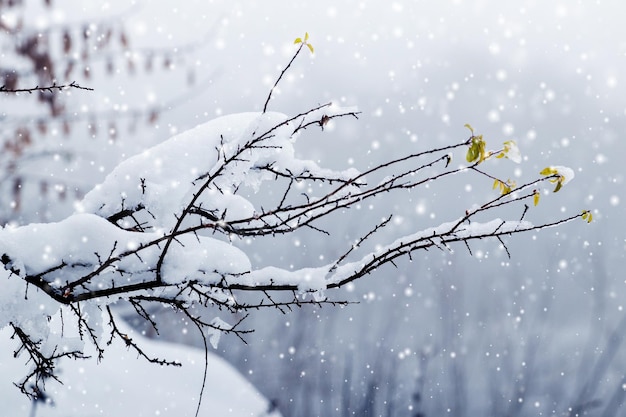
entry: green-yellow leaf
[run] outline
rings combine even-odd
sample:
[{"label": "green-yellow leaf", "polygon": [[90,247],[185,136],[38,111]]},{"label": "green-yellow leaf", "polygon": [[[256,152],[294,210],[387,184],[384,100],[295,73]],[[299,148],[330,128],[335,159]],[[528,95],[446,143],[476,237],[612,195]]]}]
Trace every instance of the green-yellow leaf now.
[{"label": "green-yellow leaf", "polygon": [[477,148],[473,143],[469,148],[467,152],[466,157],[467,162],[471,163],[478,159],[478,150]]},{"label": "green-yellow leaf", "polygon": [[306,43],[306,45],[309,49],[312,54],[314,53],[314,49],[312,45],[308,43]]},{"label": "green-yellow leaf", "polygon": [[511,193],[512,189],[512,188],[516,186],[515,182],[510,180],[510,179],[506,181],[506,183],[498,179],[495,179],[493,185],[493,189],[494,189],[498,188],[500,193],[500,194],[505,195]]},{"label": "green-yellow leaf", "polygon": [[483,139],[482,140],[482,135],[479,135],[477,141],[478,153],[480,158],[479,162],[483,161],[487,158],[486,145]]},{"label": "green-yellow leaf", "polygon": [[[470,139],[469,144],[469,148],[466,155],[466,160],[471,163],[477,161],[477,164],[482,162],[491,156],[491,152],[486,152],[486,144],[484,140],[482,135],[473,135]],[[473,132],[472,127],[468,124],[464,125]]]},{"label": "green-yellow leaf", "polygon": [[294,40],[294,44],[297,44],[302,43],[302,39],[299,37]]},{"label": "green-yellow leaf", "polygon": [[474,131],[471,125],[467,123],[463,126],[465,127],[470,130],[470,131],[473,137]]},{"label": "green-yellow leaf", "polygon": [[547,167],[540,171],[541,176],[542,175],[547,176],[554,176],[554,178],[550,178],[549,181],[553,183],[556,183],[556,186],[553,192],[557,192],[562,188],[563,184],[563,182],[567,179],[562,175],[561,175],[557,169],[553,167]]},{"label": "green-yellow leaf", "polygon": [[507,181],[506,193],[505,194],[511,193],[513,188],[514,188],[517,186],[516,182],[509,179]]},{"label": "green-yellow leaf", "polygon": [[307,41],[309,37],[308,32],[305,32],[304,42],[305,40],[305,42]]}]

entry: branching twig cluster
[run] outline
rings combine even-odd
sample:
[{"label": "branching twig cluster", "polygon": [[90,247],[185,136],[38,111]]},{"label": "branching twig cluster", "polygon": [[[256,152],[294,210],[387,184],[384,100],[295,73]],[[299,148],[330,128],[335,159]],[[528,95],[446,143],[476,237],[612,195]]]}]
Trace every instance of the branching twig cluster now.
[{"label": "branching twig cluster", "polygon": [[20,327],[11,323],[14,332],[12,337],[19,339],[19,347],[14,353],[15,358],[19,356],[23,353],[27,353],[27,361],[31,366],[31,371],[19,382],[15,384],[25,395],[32,399],[37,399],[45,390],[45,384],[48,379],[59,381],[56,371],[56,361],[61,358],[84,359],[89,358],[80,351],[75,350],[67,351],[60,348],[56,348],[50,353],[45,353],[42,349],[42,340],[33,340],[29,334]]}]

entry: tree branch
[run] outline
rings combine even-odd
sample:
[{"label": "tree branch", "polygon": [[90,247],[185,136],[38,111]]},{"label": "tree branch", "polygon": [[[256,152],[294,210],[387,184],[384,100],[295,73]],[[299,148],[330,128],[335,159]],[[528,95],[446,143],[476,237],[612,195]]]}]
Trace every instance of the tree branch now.
[{"label": "tree branch", "polygon": [[34,92],[48,92],[61,91],[69,89],[77,89],[90,91],[94,91],[94,89],[89,87],[85,87],[80,85],[74,81],[70,82],[72,83],[58,85],[54,83],[48,86],[37,86],[29,88],[15,89],[9,89],[4,85],[0,86],[0,93],[27,93],[31,94]]}]

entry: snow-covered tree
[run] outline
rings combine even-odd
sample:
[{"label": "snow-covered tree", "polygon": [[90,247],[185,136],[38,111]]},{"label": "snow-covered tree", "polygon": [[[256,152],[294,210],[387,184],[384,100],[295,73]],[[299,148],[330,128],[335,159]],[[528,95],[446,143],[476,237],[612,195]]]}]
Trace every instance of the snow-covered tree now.
[{"label": "snow-covered tree", "polygon": [[[505,240],[510,236],[564,224],[578,218],[592,220],[589,210],[568,215],[559,214],[551,221],[534,224],[529,219],[547,182],[549,190],[558,191],[574,177],[568,167],[551,166],[521,185],[490,173],[489,162],[500,157],[521,163],[520,152],[512,140],[491,151],[485,139],[466,124],[469,136],[447,146],[409,151],[360,172],[353,168],[342,170],[325,168],[313,161],[296,157],[296,143],[314,132],[322,134],[344,119],[354,122],[359,116],[358,110],[326,103],[289,115],[268,110],[273,92],[302,50],[313,50],[307,35],[296,40],[298,48],[277,79],[260,112],[223,116],[176,136],[121,163],[81,201],[75,213],[59,222],[0,229],[0,259],[6,270],[1,271],[0,327],[11,326],[17,341],[17,353],[25,353],[32,368],[17,385],[26,395],[37,395],[47,378],[58,379],[55,360],[61,357],[84,358],[91,350],[101,359],[111,339],[120,338],[140,355],[155,363],[177,365],[173,358],[154,358],[122,330],[111,307],[119,303],[132,307],[139,317],[156,328],[155,318],[149,313],[151,305],[170,306],[201,332],[206,345],[216,346],[223,333],[245,338],[245,315],[262,308],[288,309],[305,305],[346,304],[351,300],[333,300],[331,292],[403,257],[414,259],[421,250],[451,250],[456,245],[471,252],[474,241],[489,239],[509,253]],[[313,231],[322,239],[334,240],[333,231],[325,227],[326,218],[359,215],[359,210],[372,199],[389,194],[431,193],[434,186],[446,187],[445,178],[460,175],[488,178],[496,190],[490,198],[459,207],[456,218],[373,246],[377,233],[391,222],[393,213],[376,223],[334,259],[304,268],[285,268],[260,263],[245,247],[253,241],[269,244],[278,237]],[[222,319],[226,315],[239,318],[235,321]]]}]

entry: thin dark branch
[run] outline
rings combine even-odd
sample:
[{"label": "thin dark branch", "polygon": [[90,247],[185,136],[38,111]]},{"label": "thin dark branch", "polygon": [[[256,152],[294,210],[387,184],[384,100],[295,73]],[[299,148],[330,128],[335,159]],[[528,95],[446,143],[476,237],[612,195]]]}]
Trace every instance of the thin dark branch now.
[{"label": "thin dark branch", "polygon": [[281,72],[279,76],[270,90],[267,97],[266,101],[265,101],[262,113],[266,113],[269,102],[272,96],[272,94],[284,75],[289,69],[296,58],[302,49],[305,44],[306,43],[302,42],[297,50],[294,54],[289,62],[285,68]]},{"label": "thin dark branch", "polygon": [[207,378],[208,374],[208,349],[207,337],[201,325],[195,320],[191,320],[198,330],[201,336],[203,342],[204,348],[204,365],[202,386],[201,387],[197,406],[195,414],[195,417],[198,417],[200,410],[201,404],[203,399],[203,395],[206,385]]},{"label": "thin dark branch", "polygon": [[360,246],[364,241],[374,234],[379,230],[385,227],[391,220],[393,215],[391,215],[378,224],[364,236],[360,238],[358,242],[352,245],[349,250],[344,253],[343,255],[338,258],[329,271],[329,272],[333,272],[350,254],[354,250]]},{"label": "thin dark branch", "polygon": [[115,337],[118,337],[123,340],[127,347],[135,350],[138,355],[150,362],[160,365],[181,366],[181,363],[177,361],[173,361],[152,357],[146,354],[129,335],[121,332],[117,326],[117,323],[110,308],[107,304],[106,309],[109,319],[109,325],[111,329],[110,338],[107,344],[110,345]]},{"label": "thin dark branch", "polygon": [[94,89],[89,87],[84,87],[74,81],[68,84],[57,85],[55,82],[54,84],[47,86],[37,86],[28,88],[16,89],[7,89],[5,85],[0,86],[0,92],[5,93],[27,93],[31,94],[35,92],[46,92],[61,91],[73,88],[76,89],[91,91],[94,91]]}]

